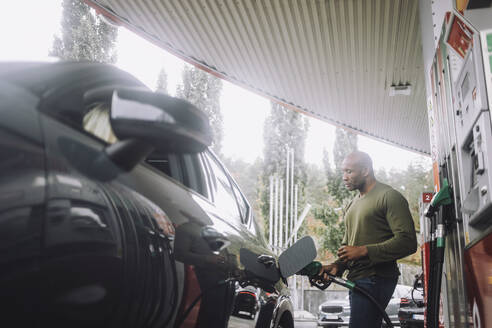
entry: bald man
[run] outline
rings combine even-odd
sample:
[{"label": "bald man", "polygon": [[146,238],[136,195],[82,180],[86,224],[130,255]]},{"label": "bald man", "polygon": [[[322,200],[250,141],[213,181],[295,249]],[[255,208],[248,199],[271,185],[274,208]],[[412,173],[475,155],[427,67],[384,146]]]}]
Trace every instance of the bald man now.
[{"label": "bald man", "polygon": [[[412,217],[409,210],[408,202],[400,193],[391,187],[375,180],[371,158],[364,152],[357,151],[348,155],[342,163],[344,185],[350,190],[359,190],[358,194],[345,209],[344,219],[346,230],[341,247],[337,250],[338,260],[333,263],[323,267],[322,271],[341,276],[345,270],[349,271],[347,278],[368,291],[380,304],[383,309],[387,306],[396,286],[399,274],[396,260],[414,253],[417,248],[416,234]],[[351,314],[349,328],[380,328],[382,323],[382,316],[377,309],[365,296],[350,292]]]}]

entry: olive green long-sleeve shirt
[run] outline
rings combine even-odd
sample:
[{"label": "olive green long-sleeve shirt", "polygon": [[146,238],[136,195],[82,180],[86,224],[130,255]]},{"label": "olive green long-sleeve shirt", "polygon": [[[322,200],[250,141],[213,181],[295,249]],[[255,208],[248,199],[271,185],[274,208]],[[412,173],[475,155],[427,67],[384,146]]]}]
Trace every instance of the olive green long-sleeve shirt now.
[{"label": "olive green long-sleeve shirt", "polygon": [[397,266],[396,260],[414,253],[417,248],[416,234],[412,217],[406,199],[397,191],[385,184],[379,182],[365,195],[354,198],[348,207],[344,216],[346,231],[341,245],[356,246],[366,246],[369,255],[356,261],[350,261],[339,268],[349,270],[348,279],[354,280],[375,275],[383,277],[394,277],[400,274]]}]

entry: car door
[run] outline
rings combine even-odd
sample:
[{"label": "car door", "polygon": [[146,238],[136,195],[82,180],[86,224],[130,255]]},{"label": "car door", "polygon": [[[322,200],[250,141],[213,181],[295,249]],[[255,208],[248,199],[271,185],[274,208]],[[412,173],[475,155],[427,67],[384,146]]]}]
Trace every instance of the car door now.
[{"label": "car door", "polygon": [[[249,204],[235,181],[213,153],[207,151],[203,155],[210,171],[211,183],[214,196],[214,203],[217,209],[217,219],[218,221],[234,227],[234,233],[239,234],[240,238],[237,242],[230,247],[235,259],[239,260],[239,254],[235,254],[234,250],[245,248],[258,254],[271,254],[264,239],[260,234]],[[270,327],[273,321],[278,324],[285,311],[291,311],[290,300],[283,295],[283,283],[277,283],[277,292],[272,294],[261,291],[258,296],[265,302],[258,302],[262,305],[255,307],[255,312],[248,316],[241,315],[241,311],[234,311],[229,320],[229,327]],[[236,235],[228,235],[228,238],[233,241]],[[242,307],[235,302],[234,306]],[[243,289],[237,288],[238,293]]]},{"label": "car door", "polygon": [[101,326],[108,322],[109,314],[116,310],[124,288],[124,247],[119,218],[110,203],[101,183],[82,173],[78,168],[85,160],[98,154],[103,147],[102,143],[51,117],[43,115],[42,123],[46,144],[48,178],[44,242],[42,267],[45,299],[43,304],[44,322],[57,326],[67,324],[78,326]]},{"label": "car door", "polygon": [[[149,181],[143,186],[136,187],[164,207],[176,226],[176,236],[174,247],[176,259],[184,265],[183,293],[180,301],[181,305],[179,314],[176,319],[176,324],[185,327],[192,327],[196,325],[220,327],[225,327],[234,294],[234,283],[226,280],[231,272],[238,270],[237,256],[229,249],[235,249],[237,254],[240,240],[243,238],[234,226],[222,219],[225,215],[220,212],[214,202],[215,193],[211,186],[211,177],[201,154],[168,154],[157,150],[146,159],[147,164],[138,168],[133,174],[139,175],[139,179],[128,179],[128,184],[132,181]],[[240,214],[233,195],[231,208]],[[220,250],[215,248],[216,244],[221,242],[228,243],[224,247]],[[224,259],[222,263],[217,259]],[[198,288],[189,288],[196,285]]]},{"label": "car door", "polygon": [[[133,188],[120,182],[123,171],[114,166],[107,169],[113,171],[110,179],[102,178],[100,173],[91,169],[91,163],[102,155],[108,140],[103,140],[100,133],[90,129],[85,125],[67,115],[57,108],[55,116],[46,104],[41,121],[46,144],[47,168],[48,173],[47,202],[42,269],[45,282],[44,322],[54,325],[87,326],[138,326],[159,327],[169,322],[177,308],[176,271],[172,258],[171,246],[156,219],[165,216],[164,212]],[[59,90],[58,99],[70,98],[75,107],[85,108],[77,103],[77,96],[84,92],[77,89],[77,85],[71,86],[66,80],[62,89],[77,94],[71,98]],[[99,111],[102,115],[97,120],[99,130],[110,131],[107,106]]]},{"label": "car door", "polygon": [[[216,327],[222,327],[236,318],[229,318],[232,308],[235,286],[231,283],[223,283],[225,279],[240,269],[239,258],[239,249],[245,247],[260,254],[267,252],[264,240],[255,233],[259,230],[253,220],[250,207],[236,184],[217,158],[209,151],[197,155],[160,153],[156,151],[146,159],[148,170],[142,167],[133,172],[139,175],[138,181],[149,181],[140,190],[157,203],[168,203],[164,207],[176,226],[175,254],[177,260],[185,265],[185,277],[181,313],[187,312],[184,317],[178,316],[177,321],[185,327],[193,327],[196,323]],[[156,181],[158,177],[150,178],[153,174],[159,174],[163,177],[160,194],[157,184],[154,189],[150,191],[151,181]],[[168,189],[169,180],[173,181],[177,191],[171,193],[164,193],[164,188]],[[199,292],[193,292],[192,285],[199,287]],[[249,320],[246,326],[253,325],[255,321]],[[192,302],[198,298],[199,302],[193,307]]]}]

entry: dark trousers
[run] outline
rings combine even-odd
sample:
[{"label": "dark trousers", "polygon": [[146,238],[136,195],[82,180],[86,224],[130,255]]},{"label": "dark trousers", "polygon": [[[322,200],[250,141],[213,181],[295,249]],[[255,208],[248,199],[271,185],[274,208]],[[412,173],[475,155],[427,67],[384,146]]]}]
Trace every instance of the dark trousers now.
[{"label": "dark trousers", "polygon": [[[359,293],[351,291],[350,294],[350,301],[351,313],[350,317],[349,328],[381,328],[383,318],[377,307],[365,296]],[[390,278],[386,278],[375,276],[364,278],[354,281],[359,287],[364,289],[377,300],[383,309],[385,309],[395,289],[397,283],[398,277]]]}]

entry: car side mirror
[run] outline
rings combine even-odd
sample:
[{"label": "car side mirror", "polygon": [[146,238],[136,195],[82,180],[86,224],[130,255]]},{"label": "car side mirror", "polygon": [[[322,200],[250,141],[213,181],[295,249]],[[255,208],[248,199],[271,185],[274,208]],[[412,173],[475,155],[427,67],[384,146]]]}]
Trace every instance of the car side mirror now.
[{"label": "car side mirror", "polygon": [[111,113],[110,117],[112,129],[119,140],[135,139],[164,151],[179,153],[192,153],[201,152],[212,143],[211,131],[207,115],[190,103],[184,100],[168,96],[163,94],[135,88],[120,88],[113,91],[111,103]]},{"label": "car side mirror", "polygon": [[416,276],[415,274],[414,284],[414,288],[418,289],[422,289],[424,287],[423,284],[422,277],[423,279],[422,274],[417,274]]},{"label": "car side mirror", "polygon": [[95,159],[91,165],[93,172],[110,172],[99,174],[101,180],[112,180],[116,175],[114,170],[107,169],[114,165],[125,171],[130,171],[150,154],[153,150],[158,149],[165,152],[180,153],[196,153],[202,151],[212,143],[211,131],[207,115],[187,101],[162,94],[139,88],[130,88],[106,87],[98,89],[91,90],[84,95],[84,101],[88,104],[96,102],[111,102],[110,119],[112,129],[119,141],[106,147],[103,153]]}]

